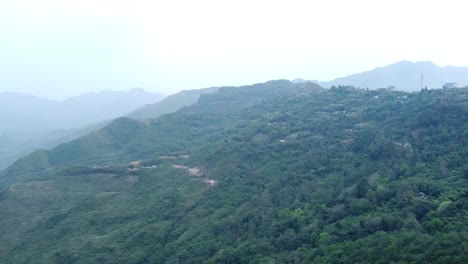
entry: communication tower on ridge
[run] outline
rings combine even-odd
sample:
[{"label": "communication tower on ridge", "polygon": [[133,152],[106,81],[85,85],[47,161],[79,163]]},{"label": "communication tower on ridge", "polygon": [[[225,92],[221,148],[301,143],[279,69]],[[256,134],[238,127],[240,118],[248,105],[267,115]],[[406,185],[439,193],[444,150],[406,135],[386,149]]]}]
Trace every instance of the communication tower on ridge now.
[{"label": "communication tower on ridge", "polygon": [[420,83],[420,87],[422,91],[424,87],[424,74],[421,74]]}]

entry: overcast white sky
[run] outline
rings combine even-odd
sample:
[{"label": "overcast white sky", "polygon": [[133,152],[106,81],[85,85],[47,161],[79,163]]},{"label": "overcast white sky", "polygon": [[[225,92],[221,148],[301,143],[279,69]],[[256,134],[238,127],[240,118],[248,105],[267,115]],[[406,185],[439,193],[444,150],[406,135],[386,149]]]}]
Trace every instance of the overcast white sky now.
[{"label": "overcast white sky", "polygon": [[0,92],[13,91],[59,99],[83,93],[104,90],[126,90],[136,87],[169,94],[182,90],[227,85],[242,85],[282,78],[291,79],[298,78],[328,80],[404,60],[418,61],[429,60],[439,65],[468,66],[467,4],[462,0],[427,1],[409,0],[333,0],[313,1],[285,0],[281,1],[245,0],[228,1],[220,0],[169,0],[163,1],[129,0],[0,0]]}]

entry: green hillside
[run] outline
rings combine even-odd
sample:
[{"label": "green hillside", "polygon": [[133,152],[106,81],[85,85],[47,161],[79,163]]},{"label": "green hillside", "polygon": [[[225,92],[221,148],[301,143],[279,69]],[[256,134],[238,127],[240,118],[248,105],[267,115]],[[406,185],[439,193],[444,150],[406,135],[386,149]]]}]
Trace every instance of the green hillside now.
[{"label": "green hillside", "polygon": [[468,89],[422,91],[412,94],[387,90],[367,91],[345,86],[324,90],[313,84],[293,84],[287,81],[274,81],[252,86],[221,88],[217,93],[201,96],[198,102],[175,113],[144,122],[121,118],[99,131],[46,152],[35,153],[18,161],[0,175],[3,190],[0,194],[0,263],[468,263],[467,243],[468,151]]},{"label": "green hillside", "polygon": [[[49,151],[40,151],[48,162],[44,168],[39,168],[35,165],[34,158],[27,156],[19,160],[14,164],[0,173],[0,190],[9,184],[18,180],[25,174],[29,175],[47,169],[51,166],[56,168],[64,166],[81,164],[88,165],[107,165],[119,162],[127,162],[137,159],[145,159],[177,151],[187,151],[193,148],[199,148],[200,144],[207,144],[214,137],[221,137],[222,135],[213,130],[225,129],[232,126],[230,120],[216,112],[234,113],[239,110],[251,107],[264,101],[291,95],[300,95],[317,93],[324,89],[314,84],[303,84],[297,85],[284,80],[280,80],[243,87],[223,87],[219,93],[205,94],[200,97],[200,104],[193,105],[182,109],[176,114],[169,114],[153,120],[138,121],[128,118],[118,118],[104,128],[76,140],[61,145]],[[216,123],[205,126],[205,120]]]},{"label": "green hillside", "polygon": [[212,87],[214,88],[209,88],[194,90],[190,90],[182,91],[178,93],[171,95],[160,101],[155,103],[146,105],[137,109],[126,115],[128,117],[138,119],[144,119],[155,118],[165,114],[172,113],[182,108],[196,103],[201,95],[206,94],[211,94],[217,92],[219,89],[219,87]]}]

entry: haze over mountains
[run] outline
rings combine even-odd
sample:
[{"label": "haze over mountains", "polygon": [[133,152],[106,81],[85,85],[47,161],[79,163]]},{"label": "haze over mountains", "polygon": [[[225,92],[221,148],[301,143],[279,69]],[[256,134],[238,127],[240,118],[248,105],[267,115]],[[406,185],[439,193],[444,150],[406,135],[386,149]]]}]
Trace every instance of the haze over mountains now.
[{"label": "haze over mountains", "polygon": [[[150,93],[138,88],[125,92],[104,91],[97,93],[86,94],[68,99],[60,102],[17,93],[0,93],[0,120],[2,124],[0,128],[0,168],[10,163],[20,155],[25,154],[37,148],[49,148],[84,135],[105,125],[104,121],[123,116],[139,119],[152,118],[176,111],[182,107],[196,103],[200,95],[215,92],[219,89],[215,87],[196,90],[183,91],[168,97],[162,101],[164,95],[156,93]],[[421,90],[421,75],[424,75],[423,86],[430,88],[440,88],[445,82],[455,82],[463,86],[468,84],[468,67],[456,67],[452,66],[440,67],[430,62],[415,62],[403,61],[382,67],[378,67],[372,70],[339,78],[326,82],[313,81],[327,88],[340,85],[351,85],[357,87],[373,89],[384,88],[394,86],[396,90],[417,91]],[[302,78],[291,82],[306,82]]]},{"label": "haze over mountains", "polygon": [[87,0],[71,1],[49,0],[0,0],[0,145],[0,264],[399,264],[468,264],[468,61],[466,25],[466,1],[344,0],[316,1],[211,1]]},{"label": "haze over mountains", "polygon": [[418,62],[403,61],[389,65],[376,68],[372,70],[343,77],[337,78],[333,80],[319,83],[321,85],[328,88],[332,86],[345,85],[349,85],[362,88],[376,89],[381,88],[386,88],[393,85],[398,90],[411,91],[417,91],[421,90],[421,75],[423,75],[423,87],[427,87],[430,89],[443,87],[444,83],[453,82],[463,86],[468,85],[468,67],[458,67],[452,66],[440,67],[431,62],[426,61]]},{"label": "haze over mountains", "polygon": [[369,90],[343,86],[325,89],[313,83],[291,83],[285,79],[239,87],[222,87],[215,93],[201,95],[196,103],[169,114],[141,121],[125,117],[116,119],[102,129],[49,150],[36,151],[22,158],[0,173],[0,259],[8,264],[36,263],[325,263],[467,263],[466,247],[468,146],[466,142],[468,119],[468,88],[424,91],[411,93],[387,89]]},{"label": "haze over mountains", "polygon": [[162,94],[147,92],[142,89],[136,88],[127,92],[113,91],[104,91],[97,93],[90,93],[60,101],[55,101],[28,95],[16,93],[0,93],[0,168],[11,162],[20,155],[25,154],[37,148],[48,148],[83,135],[92,131],[104,125],[104,121],[121,116],[143,105],[159,101],[166,97]]},{"label": "haze over mountains", "polygon": [[91,93],[67,99],[63,101],[55,101],[23,94],[15,93],[0,93],[0,118],[4,123],[0,130],[0,134],[11,133],[21,133],[27,128],[28,130],[45,131],[56,129],[78,128],[84,125],[120,116],[125,114],[145,104],[153,103],[162,100],[165,96],[162,94],[148,92],[138,87],[127,92],[115,91],[102,91],[98,93]]}]

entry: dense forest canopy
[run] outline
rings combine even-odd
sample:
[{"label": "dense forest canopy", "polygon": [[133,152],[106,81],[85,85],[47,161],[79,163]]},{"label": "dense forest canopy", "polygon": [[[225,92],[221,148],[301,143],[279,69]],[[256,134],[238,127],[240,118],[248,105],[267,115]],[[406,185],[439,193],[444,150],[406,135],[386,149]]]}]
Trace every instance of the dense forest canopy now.
[{"label": "dense forest canopy", "polygon": [[468,184],[468,89],[431,90],[409,93],[384,89],[368,90],[345,86],[334,87],[326,90],[312,83],[295,84],[280,80],[250,86],[221,88],[217,93],[202,95],[197,103],[170,114],[144,121],[120,118],[97,132],[47,151],[39,151],[21,159],[0,174],[0,263],[464,263],[468,262],[467,210]]}]

